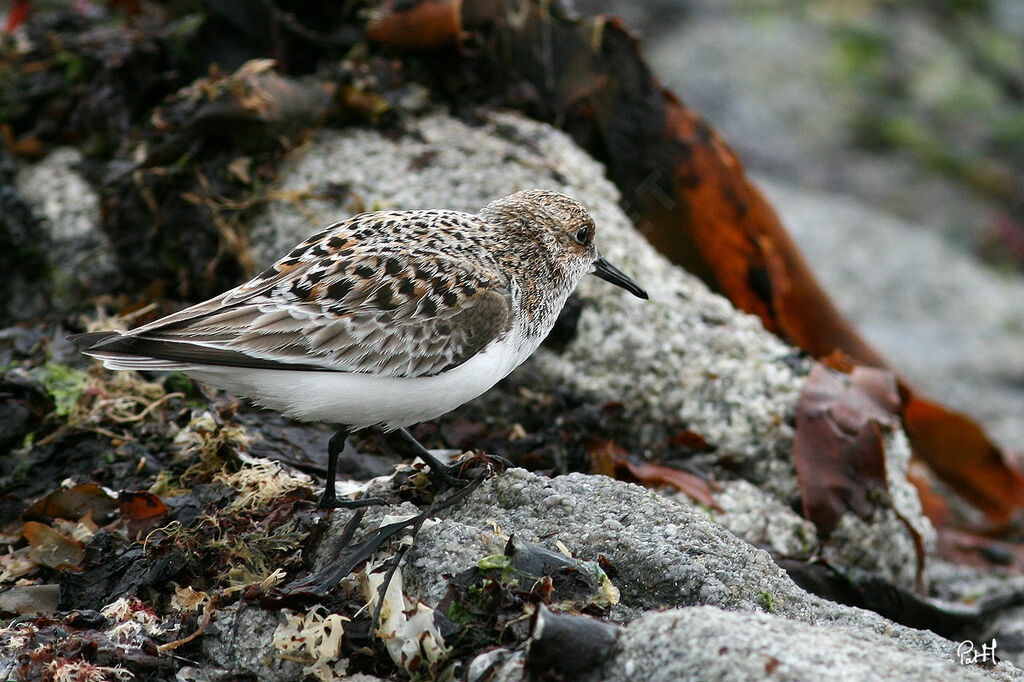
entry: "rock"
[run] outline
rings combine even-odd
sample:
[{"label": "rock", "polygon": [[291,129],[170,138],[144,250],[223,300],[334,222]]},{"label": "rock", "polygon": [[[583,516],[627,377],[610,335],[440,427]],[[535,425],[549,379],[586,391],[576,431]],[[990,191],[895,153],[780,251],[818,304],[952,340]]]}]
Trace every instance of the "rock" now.
[{"label": "rock", "polygon": [[[797,587],[767,554],[730,533],[705,511],[669,500],[641,487],[598,476],[572,474],[550,479],[514,468],[488,480],[464,502],[438,514],[438,522],[423,527],[405,558],[403,572],[406,592],[433,607],[446,595],[450,577],[475,567],[480,559],[500,552],[511,533],[520,541],[536,542],[553,550],[560,544],[580,560],[608,559],[622,601],[611,609],[610,618],[627,624],[604,662],[584,680],[758,679],[778,666],[780,674],[803,680],[816,671],[827,679],[909,679],[948,680],[981,679],[1024,680],[1024,672],[1005,662],[994,668],[962,668],[955,662],[957,645],[932,633],[899,626],[869,611],[838,605],[807,593]],[[524,680],[521,659],[495,654],[490,658],[474,662],[474,668],[494,663],[504,680]],[[317,566],[337,556],[332,542],[350,517],[350,511],[339,514],[324,539]],[[364,519],[363,532],[380,526],[385,513],[405,513],[414,508],[373,509]]]},{"label": "rock", "polygon": [[281,658],[272,643],[275,630],[282,618],[280,613],[239,605],[217,611],[200,641],[206,659],[205,664],[228,672],[233,678],[246,677],[272,682],[302,679],[302,664]]},{"label": "rock", "polygon": [[[406,135],[386,137],[373,130],[322,131],[281,178],[282,195],[252,227],[257,263],[264,266],[317,228],[361,210],[438,206],[474,211],[492,199],[526,187],[548,187],[577,196],[596,217],[601,252],[651,290],[651,302],[633,301],[599,281],[588,281],[580,288],[584,304],[575,337],[561,354],[541,349],[499,394],[502,401],[516,401],[516,390],[556,385],[590,400],[622,400],[636,425],[626,446],[636,452],[655,445],[682,426],[703,435],[715,448],[693,460],[725,481],[723,524],[751,540],[810,552],[822,549],[808,525],[789,511],[800,500],[791,458],[793,409],[808,366],[790,348],[762,330],[758,320],[739,313],[689,275],[666,262],[638,237],[616,204],[618,196],[600,168],[561,133],[515,115],[493,114],[474,126],[439,113],[404,123]],[[838,635],[844,657],[854,646],[837,628],[873,642],[885,638],[893,659],[957,680],[952,663],[955,644],[935,635],[899,627],[874,614],[825,602],[798,589],[767,554],[738,539],[699,506],[666,500],[652,492],[599,477],[572,475],[550,480],[512,470],[487,483],[466,502],[441,514],[441,523],[422,529],[403,569],[407,591],[435,607],[447,592],[447,579],[502,549],[509,533],[550,547],[558,539],[583,559],[605,555],[620,572],[614,580],[623,597],[611,616],[628,623],[653,608],[705,605],[743,614],[770,612],[810,640],[820,629],[822,640],[803,649],[822,650]],[[901,431],[887,435],[888,469],[894,502],[881,504],[870,520],[847,515],[825,551],[836,565],[866,568],[912,588],[916,558],[911,536],[890,503],[919,528],[929,545],[931,531],[904,476],[909,453]],[[727,615],[739,641],[772,620]],[[320,562],[333,555],[337,528],[325,536]],[[295,196],[321,197],[345,187],[343,202],[310,198],[297,205]],[[505,658],[499,666],[513,680],[522,662]],[[1012,680],[1020,672],[1004,663],[998,674]],[[886,670],[864,662],[879,677]],[[366,524],[384,512],[370,512]]]},{"label": "rock", "polygon": [[[258,267],[266,266],[321,225],[343,219],[358,210],[380,207],[407,208],[441,207],[475,211],[493,199],[527,187],[542,187],[566,192],[581,201],[596,219],[601,253],[648,288],[652,300],[643,302],[594,278],[586,278],[578,290],[585,302],[574,339],[561,354],[542,349],[516,373],[508,391],[495,393],[504,403],[515,402],[520,387],[542,392],[554,385],[591,401],[619,400],[630,409],[633,432],[626,448],[637,452],[662,445],[671,432],[683,428],[698,432],[715,450],[694,458],[692,463],[728,480],[737,471],[770,494],[762,500],[775,508],[799,506],[800,495],[791,455],[793,413],[807,366],[790,347],[764,331],[758,319],[736,311],[725,299],[710,293],[700,281],[664,260],[633,228],[617,203],[619,196],[600,166],[561,132],[514,114],[490,114],[477,126],[437,113],[404,123],[405,134],[397,138],[372,130],[323,131],[282,176],[280,193],[291,200],[274,202],[254,223],[250,237]],[[851,515],[840,524],[834,544],[844,552],[844,562],[885,575],[905,587],[915,586],[917,560],[914,540],[901,518],[909,519],[930,547],[932,532],[904,475],[910,452],[899,433],[888,438],[890,491],[895,507],[884,501],[868,522]],[[347,188],[343,202],[312,198],[298,204],[293,197],[329,197],[328,187]],[[798,536],[781,542],[805,546],[809,540],[798,525],[789,527]]]},{"label": "rock", "polygon": [[[47,272],[35,272],[37,280],[30,285],[43,292],[48,300],[49,313],[70,311],[81,302],[82,292],[90,292],[94,295],[109,288],[109,280],[116,276],[117,269],[112,246],[101,228],[99,195],[77,169],[83,158],[78,149],[65,147],[56,149],[40,162],[23,168],[17,173],[16,188],[38,218],[45,233]],[[25,311],[20,311],[20,317],[26,316]]]},{"label": "rock", "polygon": [[[724,482],[721,491],[716,492],[715,500],[723,510],[714,514],[715,521],[733,533],[758,546],[767,548],[776,553],[789,557],[810,558],[819,548],[814,525],[776,498],[745,480]],[[682,504],[690,504],[689,498],[680,492],[671,497]]]},{"label": "rock", "polygon": [[686,680],[726,682],[762,679],[781,679],[834,681],[857,680],[882,682],[895,679],[912,681],[1015,679],[1008,670],[988,671],[980,667],[964,666],[954,662],[955,658],[929,655],[882,635],[845,628],[823,629],[770,614],[732,612],[709,606],[701,606],[646,614],[625,628],[612,654],[613,663],[595,674],[579,678],[585,680],[672,682]]}]

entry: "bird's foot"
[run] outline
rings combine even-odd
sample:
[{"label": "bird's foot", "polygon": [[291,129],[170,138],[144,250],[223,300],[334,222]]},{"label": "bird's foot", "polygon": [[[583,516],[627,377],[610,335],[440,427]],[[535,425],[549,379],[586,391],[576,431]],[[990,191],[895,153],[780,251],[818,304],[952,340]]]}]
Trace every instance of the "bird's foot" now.
[{"label": "bird's foot", "polygon": [[513,466],[512,462],[501,456],[486,453],[482,451],[475,451],[472,455],[463,457],[459,460],[451,463],[443,463],[435,457],[433,462],[425,460],[429,467],[426,475],[436,484],[445,485],[455,488],[459,488],[467,485],[476,480],[480,473],[481,466],[485,471],[481,474],[486,477],[497,471],[502,471]]},{"label": "bird's foot", "polygon": [[454,487],[461,487],[469,484],[472,479],[466,475],[472,464],[482,461],[485,465],[493,461],[497,462],[503,468],[513,465],[507,460],[499,456],[480,453],[476,456],[452,463],[444,463],[426,449],[406,430],[406,429],[402,428],[395,431],[401,440],[402,448],[408,455],[418,457],[429,466],[428,477],[434,482],[443,486]]},{"label": "bird's foot", "polygon": [[461,477],[466,469],[461,462],[449,463],[443,463],[434,456],[429,459],[425,459],[420,455],[429,468],[427,472],[428,477],[436,484],[442,486],[447,486],[456,488],[464,486],[469,483],[469,479]]}]

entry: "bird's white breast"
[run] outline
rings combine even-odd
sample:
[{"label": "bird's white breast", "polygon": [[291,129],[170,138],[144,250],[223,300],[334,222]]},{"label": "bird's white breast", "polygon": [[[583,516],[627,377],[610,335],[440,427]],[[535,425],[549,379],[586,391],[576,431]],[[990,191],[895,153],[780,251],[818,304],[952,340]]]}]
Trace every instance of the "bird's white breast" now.
[{"label": "bird's white breast", "polygon": [[506,376],[535,350],[542,338],[527,338],[515,329],[461,365],[433,376],[421,377],[395,377],[367,374],[324,371],[302,371],[214,366],[190,366],[181,370],[205,383],[251,399],[259,405],[279,411],[293,418],[306,421],[321,421],[347,426],[354,430],[380,424],[392,429],[435,418],[480,395]]}]

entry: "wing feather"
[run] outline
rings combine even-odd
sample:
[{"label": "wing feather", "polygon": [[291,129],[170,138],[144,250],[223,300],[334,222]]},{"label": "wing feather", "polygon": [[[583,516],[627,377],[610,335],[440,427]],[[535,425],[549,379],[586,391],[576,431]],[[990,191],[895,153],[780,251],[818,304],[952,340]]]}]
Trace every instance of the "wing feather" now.
[{"label": "wing feather", "polygon": [[[463,363],[512,327],[512,285],[485,249],[439,243],[432,251],[417,241],[417,251],[410,251],[400,232],[409,212],[385,212],[355,217],[309,239],[261,275],[224,294],[121,335],[106,336],[84,350],[112,365],[146,368],[208,364],[371,373],[393,376],[429,376]],[[399,234],[391,243],[367,238],[386,221]],[[466,222],[464,234],[479,228],[477,216],[450,212],[451,219]]]}]

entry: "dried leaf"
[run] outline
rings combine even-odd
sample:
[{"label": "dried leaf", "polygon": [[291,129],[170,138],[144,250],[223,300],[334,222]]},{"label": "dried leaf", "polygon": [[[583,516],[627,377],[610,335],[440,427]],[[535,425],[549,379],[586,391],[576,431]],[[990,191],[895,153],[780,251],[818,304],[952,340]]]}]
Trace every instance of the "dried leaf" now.
[{"label": "dried leaf", "polygon": [[76,521],[91,513],[92,517],[101,521],[113,513],[117,506],[117,502],[102,488],[96,484],[88,483],[60,489],[50,493],[38,501],[22,514],[23,518],[59,518]]},{"label": "dried leaf", "polygon": [[77,521],[70,521],[63,519],[53,519],[52,527],[60,533],[75,541],[84,543],[88,542],[97,531],[99,527],[92,518],[91,510],[83,517]]},{"label": "dried leaf", "polygon": [[613,442],[590,437],[587,442],[587,448],[592,464],[592,470],[597,473],[621,480],[636,482],[649,487],[670,486],[682,492],[696,502],[718,511],[723,510],[713,499],[713,489],[717,489],[717,484],[685,471],[655,463],[635,463],[631,461],[629,452]]},{"label": "dried leaf", "polygon": [[587,439],[586,447],[591,463],[591,469],[594,473],[606,476],[610,478],[617,478],[617,470],[620,463],[628,458],[629,452],[611,440],[600,439],[591,437]]},{"label": "dried leaf", "polygon": [[912,461],[910,468],[907,473],[907,478],[916,490],[922,506],[922,513],[930,520],[934,527],[939,528],[946,526],[949,522],[951,511],[950,506],[944,497],[933,489],[927,475],[927,471],[914,470],[927,468],[919,461]]},{"label": "dried leaf", "polygon": [[[0,136],[4,145],[12,154],[35,159],[40,159],[46,155],[48,148],[42,140],[35,136],[30,134],[25,135],[20,138],[15,138],[12,126],[8,123],[0,124]],[[28,5],[27,1],[24,5]]]},{"label": "dried leaf", "polygon": [[16,550],[10,551],[4,555],[0,555],[0,583],[12,582],[17,579],[35,572],[38,568],[39,564],[31,559],[32,547],[23,547]]},{"label": "dried leaf", "polygon": [[380,587],[385,583],[386,571],[376,572],[368,569],[359,575],[363,593],[367,601],[367,609],[376,609],[380,601],[380,618],[376,625],[376,634],[383,642],[393,662],[411,675],[416,676],[422,666],[436,668],[450,650],[436,624],[433,609],[417,599],[406,597],[403,591],[402,572],[397,568],[380,595]]},{"label": "dried leaf", "polygon": [[864,517],[874,509],[869,497],[872,489],[887,490],[881,425],[892,426],[897,422],[895,381],[891,374],[870,368],[857,368],[849,380],[819,364],[811,370],[797,405],[794,444],[795,463],[802,493],[804,516],[814,523],[820,535],[826,539],[835,528],[843,514],[848,510]]},{"label": "dried leaf", "polygon": [[179,613],[187,613],[192,611],[196,611],[202,606],[211,601],[211,596],[207,593],[202,591],[198,591],[189,586],[181,586],[175,585],[175,592],[170,599],[170,607]]},{"label": "dried leaf", "polygon": [[936,554],[944,560],[976,568],[985,571],[996,571],[1012,575],[1024,575],[1024,547],[1018,543],[1003,542],[986,536],[946,527],[939,529]]},{"label": "dried leaf", "polygon": [[719,512],[724,511],[714,500],[712,496],[713,484],[691,473],[654,463],[638,463],[624,462],[623,465],[633,477],[646,486],[671,486],[684,493],[696,502]]},{"label": "dried leaf", "polygon": [[161,517],[168,511],[169,507],[155,494],[144,491],[138,492],[123,492],[119,495],[118,504],[121,516],[129,521],[141,521]]},{"label": "dried leaf", "polygon": [[711,446],[701,434],[688,430],[681,430],[674,433],[669,439],[669,444],[673,446],[696,452],[701,452],[709,450]]},{"label": "dried leaf", "polygon": [[253,160],[251,156],[240,156],[227,165],[228,176],[244,184],[247,185],[252,185],[252,173],[251,175]]},{"label": "dried leaf", "polygon": [[30,521],[25,524],[23,533],[32,548],[30,558],[37,563],[54,569],[75,568],[80,564],[84,556],[84,544],[67,537],[51,527],[41,523]]},{"label": "dried leaf", "polygon": [[356,114],[359,118],[372,124],[376,124],[385,113],[390,110],[390,105],[384,97],[377,93],[361,89],[351,85],[347,85],[339,88],[336,98],[346,112]]},{"label": "dried leaf", "polygon": [[311,608],[304,614],[290,614],[289,610],[284,610],[285,621],[277,626],[273,636],[273,645],[279,652],[279,657],[304,663],[303,674],[316,677],[322,680],[343,679],[347,661],[340,657],[344,632],[344,622],[350,619],[335,613],[325,613],[324,607],[318,605]]},{"label": "dried leaf", "polygon": [[2,33],[8,35],[12,34],[24,21],[28,15],[30,7],[30,0],[12,0],[8,9],[8,13],[4,24]]},{"label": "dried leaf", "polygon": [[427,0],[415,3],[387,3],[380,10],[367,24],[366,34],[369,39],[381,44],[409,49],[425,49],[441,47],[457,42],[462,33],[462,0]]}]

